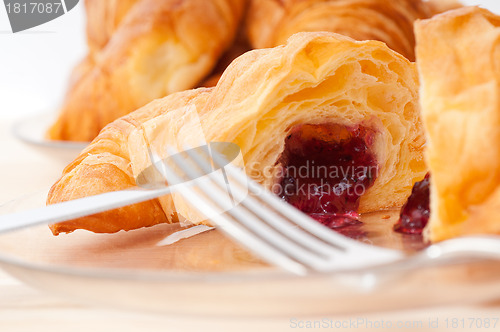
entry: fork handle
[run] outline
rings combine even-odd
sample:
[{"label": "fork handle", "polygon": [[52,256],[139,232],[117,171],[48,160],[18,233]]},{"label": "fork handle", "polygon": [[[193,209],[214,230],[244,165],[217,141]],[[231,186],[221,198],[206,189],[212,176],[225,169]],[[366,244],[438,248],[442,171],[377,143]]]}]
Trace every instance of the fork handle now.
[{"label": "fork handle", "polygon": [[55,204],[40,208],[9,214],[0,216],[0,233],[8,232],[27,227],[42,224],[56,223],[77,218],[86,216],[124,206],[145,201],[171,193],[173,189],[167,186],[157,189],[152,189],[134,188],[125,190],[110,192],[73,200]]}]

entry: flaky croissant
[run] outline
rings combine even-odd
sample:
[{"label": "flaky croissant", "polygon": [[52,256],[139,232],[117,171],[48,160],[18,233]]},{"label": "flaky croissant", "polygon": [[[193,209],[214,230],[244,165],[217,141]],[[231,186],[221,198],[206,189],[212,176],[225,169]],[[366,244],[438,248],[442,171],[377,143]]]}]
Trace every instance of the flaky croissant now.
[{"label": "flaky croissant", "polygon": [[377,40],[385,42],[388,46],[412,60],[415,58],[414,51],[415,42],[413,30],[413,24],[415,20],[431,17],[435,12],[452,8],[459,5],[455,3],[440,4],[418,0],[268,0],[252,0],[247,17],[248,31],[250,40],[255,48],[273,47],[284,43],[289,36],[300,31],[329,31],[343,34],[358,40]]},{"label": "flaky croissant", "polygon": [[[204,140],[234,142],[241,148],[247,174],[291,204],[323,222],[340,217],[352,218],[354,214],[401,205],[408,195],[414,182],[424,176],[426,170],[423,160],[423,131],[419,116],[416,72],[414,65],[382,43],[375,41],[358,42],[340,35],[324,32],[295,34],[284,46],[247,52],[230,65],[215,88],[184,91],[153,102],[107,126],[101,133],[64,172],[61,178],[52,188],[48,197],[48,204],[133,186],[136,178],[151,165],[148,148],[164,156],[169,145],[181,148],[185,144],[193,146]],[[113,232],[153,225],[162,222],[176,222],[180,215],[189,220],[192,215],[188,202],[175,205],[170,195],[152,201],[50,226],[55,235],[80,228],[98,232]],[[295,178],[291,171],[293,167],[299,167],[305,162],[349,171],[351,167],[371,168],[371,173]],[[294,192],[276,192],[275,187],[282,189],[292,181],[303,181],[313,185],[316,193],[320,190],[318,180],[335,187],[334,191],[324,192],[305,208],[299,200],[306,198]],[[361,185],[362,192],[351,194],[346,190]]]},{"label": "flaky croissant", "polygon": [[426,229],[427,235],[433,242],[467,234],[490,233],[500,233],[500,17],[484,9],[470,7],[449,12],[416,24],[417,48],[417,57],[422,86],[421,93],[422,112],[428,139],[426,150],[426,157],[431,173],[430,200],[430,219]]},{"label": "flaky croissant", "polygon": [[[60,140],[91,141],[105,125],[155,99],[177,91],[193,88],[212,71],[220,57],[231,44],[236,34],[245,4],[246,0],[209,0],[205,1],[193,0],[178,1],[174,0],[141,0],[134,4],[127,2],[131,7],[124,6],[120,1],[115,7],[125,7],[126,14],[115,28],[115,16],[104,16],[103,23],[108,22],[113,33],[109,37],[107,32],[101,36],[93,30],[101,30],[98,23],[89,22],[89,40],[91,47],[91,52],[87,58],[76,70],[57,122],[50,129],[47,136],[51,139]],[[99,17],[92,8],[98,4],[89,2],[89,13]]]}]

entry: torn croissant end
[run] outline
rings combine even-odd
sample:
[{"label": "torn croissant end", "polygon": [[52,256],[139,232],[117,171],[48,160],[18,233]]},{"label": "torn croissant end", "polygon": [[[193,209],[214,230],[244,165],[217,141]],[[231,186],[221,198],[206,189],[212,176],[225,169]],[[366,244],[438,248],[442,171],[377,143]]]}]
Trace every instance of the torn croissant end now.
[{"label": "torn croissant end", "polygon": [[417,48],[417,60],[421,81],[421,95],[422,115],[428,140],[425,153],[431,174],[430,195],[430,219],[424,233],[432,241],[439,241],[467,234],[500,234],[500,53],[500,17],[486,10],[475,7],[468,7],[446,13],[429,20],[421,21],[416,24]]},{"label": "torn croissant end", "polygon": [[[328,176],[325,180],[332,186],[346,188],[359,180],[364,186],[357,198],[347,193],[340,195],[326,195],[305,203],[300,197],[285,200],[319,219],[334,221],[343,214],[357,218],[354,214],[401,206],[410,193],[413,183],[425,175],[426,169],[423,159],[424,136],[419,116],[417,74],[413,63],[378,41],[359,42],[344,36],[325,32],[296,33],[284,46],[247,52],[235,60],[225,71],[216,87],[180,92],[155,101],[107,126],[92,143],[64,172],[49,194],[48,204],[91,194],[124,188],[134,184],[134,179],[149,166],[148,147],[164,158],[167,146],[196,146],[201,142],[233,142],[239,146],[243,156],[235,162],[244,168],[248,175],[270,190],[283,187],[283,181],[304,181],[316,189],[320,187],[314,175],[295,177],[291,172],[280,175],[280,171],[312,162],[344,171],[346,167],[373,166],[376,172],[371,179],[358,175]],[[138,205],[50,226],[55,234],[81,228],[97,232],[111,232],[149,226],[162,222],[174,222],[181,218],[190,221],[199,220],[199,216],[186,200],[177,195],[169,195]],[[343,162],[337,163],[320,151],[341,157]],[[307,209],[300,207],[302,203],[316,205]]]}]

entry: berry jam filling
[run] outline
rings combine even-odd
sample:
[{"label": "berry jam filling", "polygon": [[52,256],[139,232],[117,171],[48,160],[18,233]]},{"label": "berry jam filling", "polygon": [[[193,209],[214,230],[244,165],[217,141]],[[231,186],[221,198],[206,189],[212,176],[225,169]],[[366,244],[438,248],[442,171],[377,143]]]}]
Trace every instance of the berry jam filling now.
[{"label": "berry jam filling", "polygon": [[429,187],[430,181],[430,174],[428,173],[422,181],[415,183],[410,196],[401,211],[399,221],[394,226],[395,231],[406,234],[421,234],[428,222],[430,214],[430,191]]},{"label": "berry jam filling", "polygon": [[332,228],[360,224],[358,210],[360,198],[374,182],[377,174],[378,166],[375,157],[370,150],[374,141],[375,131],[361,126],[349,127],[333,124],[323,124],[321,125],[302,125],[294,127],[286,140],[284,151],[278,162],[282,167],[281,180],[278,195],[287,202],[321,223]]}]

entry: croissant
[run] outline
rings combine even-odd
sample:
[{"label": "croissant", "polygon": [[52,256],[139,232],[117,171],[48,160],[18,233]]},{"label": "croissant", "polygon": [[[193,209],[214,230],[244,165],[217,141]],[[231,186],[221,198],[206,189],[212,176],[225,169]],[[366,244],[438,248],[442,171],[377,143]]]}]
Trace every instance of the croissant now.
[{"label": "croissant", "polygon": [[[47,199],[49,204],[133,186],[140,175],[151,165],[147,149],[152,149],[165,158],[167,145],[181,148],[184,144],[194,146],[202,140],[237,143],[241,150],[247,174],[288,202],[325,224],[334,227],[353,221],[362,213],[401,205],[408,196],[414,182],[427,172],[423,159],[423,129],[419,117],[416,70],[414,64],[378,41],[355,41],[347,37],[327,32],[312,32],[293,35],[285,46],[251,51],[239,57],[227,68],[216,87],[179,92],[155,101],[107,126],[91,144],[65,169],[61,178],[52,188]],[[170,195],[158,199],[51,226],[53,233],[70,232],[79,228],[99,232],[113,232],[132,229],[192,217],[189,204],[175,204]],[[314,193],[305,195],[290,183],[307,185]],[[311,172],[303,176],[292,171],[301,167],[309,167]],[[324,167],[336,174],[318,175]]]},{"label": "croissant", "polygon": [[459,6],[456,2],[438,5],[434,2],[424,2],[420,0],[395,0],[391,1],[383,0],[252,0],[247,17],[248,33],[250,41],[255,48],[273,47],[284,43],[289,36],[300,31],[330,31],[346,35],[358,40],[377,40],[385,42],[388,46],[412,60],[415,58],[414,51],[415,42],[413,30],[413,24],[415,20],[431,17],[434,13]]},{"label": "croissant", "polygon": [[[90,54],[76,70],[57,122],[48,130],[49,139],[62,140],[91,141],[105,125],[155,99],[171,93],[195,87],[211,72],[220,57],[231,44],[235,36],[242,15],[246,0],[208,0],[203,2],[195,0],[178,1],[174,0],[141,0],[136,3],[106,2],[101,3],[90,2],[88,6],[90,18],[104,16],[101,23],[105,26],[109,26],[100,37],[101,26],[93,21],[89,21],[89,34]],[[106,3],[114,10],[126,14],[107,15],[107,9],[101,9],[102,14],[92,9],[101,6],[107,8]]]},{"label": "croissant", "polygon": [[500,233],[500,43],[500,17],[486,10],[475,7],[468,7],[443,14],[416,24],[417,50],[418,67],[421,79],[421,99],[423,119],[428,139],[425,153],[430,172],[430,218],[424,233],[432,241],[438,241],[466,234],[491,233]]}]

